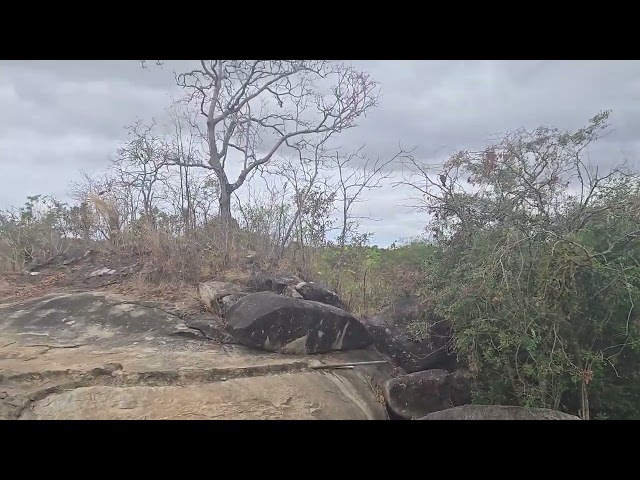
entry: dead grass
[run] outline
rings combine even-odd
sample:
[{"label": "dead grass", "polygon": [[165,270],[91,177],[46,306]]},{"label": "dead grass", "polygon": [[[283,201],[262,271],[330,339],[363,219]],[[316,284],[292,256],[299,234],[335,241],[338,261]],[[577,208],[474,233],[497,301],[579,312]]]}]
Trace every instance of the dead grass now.
[{"label": "dead grass", "polygon": [[148,268],[147,277],[158,283],[177,283],[184,282],[193,284],[202,281],[223,276],[232,281],[234,275],[239,279],[246,277],[250,269],[247,263],[246,256],[251,249],[244,232],[236,230],[227,231],[218,225],[212,225],[181,235],[175,235],[160,229],[156,229],[149,226],[143,227],[136,235],[126,242],[127,248],[139,252]]},{"label": "dead grass", "polygon": [[66,276],[61,273],[47,275],[39,278],[27,276],[21,273],[3,274],[0,278],[0,303],[9,303],[42,296],[52,292],[60,290],[59,286]]},{"label": "dead grass", "polygon": [[196,287],[190,284],[183,282],[162,281],[157,283],[149,280],[144,274],[137,274],[129,277],[122,282],[109,286],[108,291],[151,301],[168,302],[178,305],[182,308],[189,310],[201,310]]},{"label": "dead grass", "polygon": [[[271,239],[250,231],[237,228],[224,228],[220,223],[213,222],[186,233],[178,233],[167,227],[156,228],[149,224],[136,225],[134,229],[119,232],[117,241],[107,240],[92,243],[91,247],[95,255],[69,267],[52,268],[38,276],[32,277],[20,273],[12,277],[5,277],[0,285],[0,301],[31,297],[63,289],[88,290],[106,290],[151,300],[169,301],[183,304],[189,310],[200,309],[196,285],[201,281],[216,280],[241,284],[257,272],[294,275],[306,281],[315,281],[333,290],[336,283],[343,287],[336,291],[354,314],[363,315],[377,310],[385,298],[392,296],[399,285],[409,285],[414,282],[414,278],[400,278],[407,272],[379,272],[367,278],[367,296],[363,298],[361,281],[358,275],[345,267],[340,273],[329,268],[322,248],[307,248],[303,251],[288,247],[283,258],[278,258],[279,251]],[[91,270],[101,268],[115,269],[119,274],[107,277],[91,277]]]}]

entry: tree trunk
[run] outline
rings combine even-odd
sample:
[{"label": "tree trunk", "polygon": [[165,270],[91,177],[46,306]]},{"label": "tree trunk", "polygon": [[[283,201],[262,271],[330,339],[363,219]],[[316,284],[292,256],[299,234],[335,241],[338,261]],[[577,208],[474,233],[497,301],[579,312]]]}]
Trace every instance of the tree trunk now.
[{"label": "tree trunk", "polygon": [[299,215],[301,210],[298,208],[291,223],[288,228],[286,233],[282,241],[282,242],[278,259],[284,258],[285,249],[291,235],[298,221]]},{"label": "tree trunk", "polygon": [[221,182],[220,186],[219,209],[220,220],[224,225],[228,226],[232,223],[231,210],[231,195],[233,191],[230,185],[225,183]]},{"label": "tree trunk", "polygon": [[588,390],[587,383],[583,377],[581,384],[581,416],[583,420],[590,420],[590,411],[588,395]]}]

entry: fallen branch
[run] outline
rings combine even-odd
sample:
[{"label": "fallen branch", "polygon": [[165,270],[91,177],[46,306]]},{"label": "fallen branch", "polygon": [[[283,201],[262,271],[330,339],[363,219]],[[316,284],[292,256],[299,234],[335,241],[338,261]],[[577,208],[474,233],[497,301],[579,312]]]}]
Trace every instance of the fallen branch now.
[{"label": "fallen branch", "polygon": [[71,349],[78,348],[87,345],[85,344],[61,345],[57,345],[37,344],[32,344],[30,345],[25,345],[25,347],[41,347],[51,349]]},{"label": "fallen branch", "polygon": [[317,365],[309,367],[312,369],[333,369],[352,368],[356,366],[369,365],[380,364],[384,364],[389,363],[385,360],[380,361],[374,361],[354,362],[350,363],[330,364]]}]

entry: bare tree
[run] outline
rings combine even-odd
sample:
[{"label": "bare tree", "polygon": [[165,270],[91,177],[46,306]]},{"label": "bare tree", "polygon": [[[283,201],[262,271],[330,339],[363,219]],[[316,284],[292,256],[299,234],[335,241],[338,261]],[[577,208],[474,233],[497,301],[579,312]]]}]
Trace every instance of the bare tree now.
[{"label": "bare tree", "polygon": [[390,178],[392,171],[386,167],[398,161],[411,158],[411,152],[401,149],[392,158],[385,160],[377,159],[373,161],[363,154],[363,146],[356,151],[348,155],[341,155],[336,153],[332,166],[337,173],[337,179],[336,188],[340,204],[341,220],[340,233],[338,237],[338,242],[341,252],[343,252],[349,237],[355,230],[362,219],[373,219],[369,216],[358,216],[353,214],[353,206],[362,201],[363,192],[376,188],[381,188],[383,180]]},{"label": "bare tree", "polygon": [[[268,163],[284,143],[294,144],[314,135],[329,132],[338,132],[356,125],[356,120],[377,104],[379,94],[377,85],[368,74],[340,63],[323,61],[275,60],[200,60],[200,68],[176,75],[177,84],[187,91],[188,100],[198,104],[200,112],[206,119],[206,136],[208,143],[208,159],[198,165],[213,170],[219,181],[219,203],[221,220],[227,224],[231,218],[231,196],[257,168]],[[241,170],[236,180],[229,181],[228,166],[233,159],[240,162]],[[173,163],[182,163],[178,158]]]},{"label": "bare tree", "polygon": [[203,199],[199,202],[200,194],[213,185],[208,178],[198,177],[193,170],[194,166],[202,163],[201,137],[187,111],[176,101],[170,110],[171,127],[170,152],[167,156],[177,161],[179,183],[175,187],[173,182],[165,182],[170,190],[177,195],[178,209],[186,232],[195,228],[197,221],[197,212],[199,206],[209,205],[205,210],[204,215],[208,215],[210,209],[210,203]]},{"label": "bare tree", "polygon": [[[319,192],[327,189],[326,178],[320,179],[327,167],[330,157],[330,151],[326,145],[333,132],[327,132],[315,142],[301,142],[294,146],[295,154],[287,158],[283,158],[276,171],[278,175],[284,178],[293,188],[296,210],[290,221],[285,233],[281,240],[279,258],[283,257],[287,245],[295,228],[298,227],[298,239],[302,246],[302,229],[303,217],[316,218],[321,205]],[[332,204],[336,194],[331,193],[325,199]],[[308,202],[314,190],[316,191],[316,202]]]},{"label": "bare tree", "polygon": [[165,179],[167,174],[165,162],[167,147],[163,138],[154,133],[155,124],[153,122],[147,125],[138,122],[132,126],[128,127],[129,133],[129,140],[117,152],[116,156],[112,161],[112,168],[122,187],[131,189],[131,194],[141,201],[144,220],[155,226],[154,211],[158,197],[157,184]]},{"label": "bare tree", "polygon": [[241,223],[246,231],[244,237],[249,239],[248,247],[252,250],[256,250],[261,252],[265,260],[272,261],[276,259],[279,245],[292,215],[293,208],[291,204],[290,188],[287,183],[282,183],[279,177],[272,175],[260,175],[263,182],[262,188],[255,188],[257,181],[248,183],[244,200],[236,195],[236,205],[242,217]]}]

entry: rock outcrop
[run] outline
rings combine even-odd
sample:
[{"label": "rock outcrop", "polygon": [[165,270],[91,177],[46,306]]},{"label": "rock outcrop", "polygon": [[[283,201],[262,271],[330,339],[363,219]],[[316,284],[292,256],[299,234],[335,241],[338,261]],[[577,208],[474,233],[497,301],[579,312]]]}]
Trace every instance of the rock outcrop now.
[{"label": "rock outcrop", "polygon": [[[371,336],[376,349],[383,354],[389,357],[392,362],[408,373],[434,369],[454,370],[456,366],[455,356],[450,353],[448,346],[450,339],[450,328],[447,323],[425,312],[421,298],[417,296],[408,296],[397,300],[393,305],[386,308],[374,317],[362,320],[363,324]],[[426,334],[419,337],[411,330],[411,323],[419,320],[424,323]]]},{"label": "rock outcrop", "polygon": [[156,302],[143,302],[117,295],[93,292],[56,294],[0,306],[0,418],[21,419],[386,419],[385,407],[378,401],[375,386],[390,378],[389,372],[377,365],[350,369],[314,369],[318,365],[381,360],[380,356],[372,349],[303,357],[251,351],[241,346],[215,342],[210,339],[222,331],[222,325],[207,324],[206,317],[197,321]]},{"label": "rock outcrop", "polygon": [[207,307],[215,310],[216,311],[221,308],[227,308],[244,295],[242,288],[234,284],[228,282],[214,281],[206,281],[208,282],[203,282],[198,285],[198,295],[201,303]]},{"label": "rock outcrop", "polygon": [[244,297],[248,293],[240,292],[238,293],[237,293],[225,296],[221,299],[223,313],[226,313],[229,308],[239,300]]},{"label": "rock outcrop", "polygon": [[295,290],[300,294],[303,299],[314,301],[334,306],[343,309],[345,308],[344,304],[338,295],[334,292],[312,282],[300,282],[295,286]]},{"label": "rock outcrop", "polygon": [[431,413],[453,407],[471,403],[471,394],[468,374],[462,370],[451,373],[441,369],[417,372],[389,380],[383,385],[383,393],[388,410],[390,418],[408,420],[421,418]]},{"label": "rock outcrop", "polygon": [[251,277],[246,281],[247,290],[253,293],[264,292],[271,292],[281,294],[285,291],[286,287],[295,285],[301,281],[297,277],[281,275],[263,274],[259,274]]},{"label": "rock outcrop", "polygon": [[580,420],[580,418],[569,414],[554,410],[541,408],[529,408],[513,406],[489,405],[464,405],[445,410],[433,412],[419,420]]},{"label": "rock outcrop", "polygon": [[35,261],[27,267],[27,271],[37,271],[43,268],[54,266],[65,266],[74,264],[89,256],[94,253],[91,249],[74,247],[64,252],[61,252],[46,260],[42,261]]},{"label": "rock outcrop", "polygon": [[355,317],[341,309],[314,301],[302,300],[266,292],[262,292],[245,296],[228,309],[226,316],[229,332],[237,341],[246,346],[277,352],[302,354],[319,353],[340,350],[350,350],[364,348],[371,344],[371,339],[365,329]]}]

